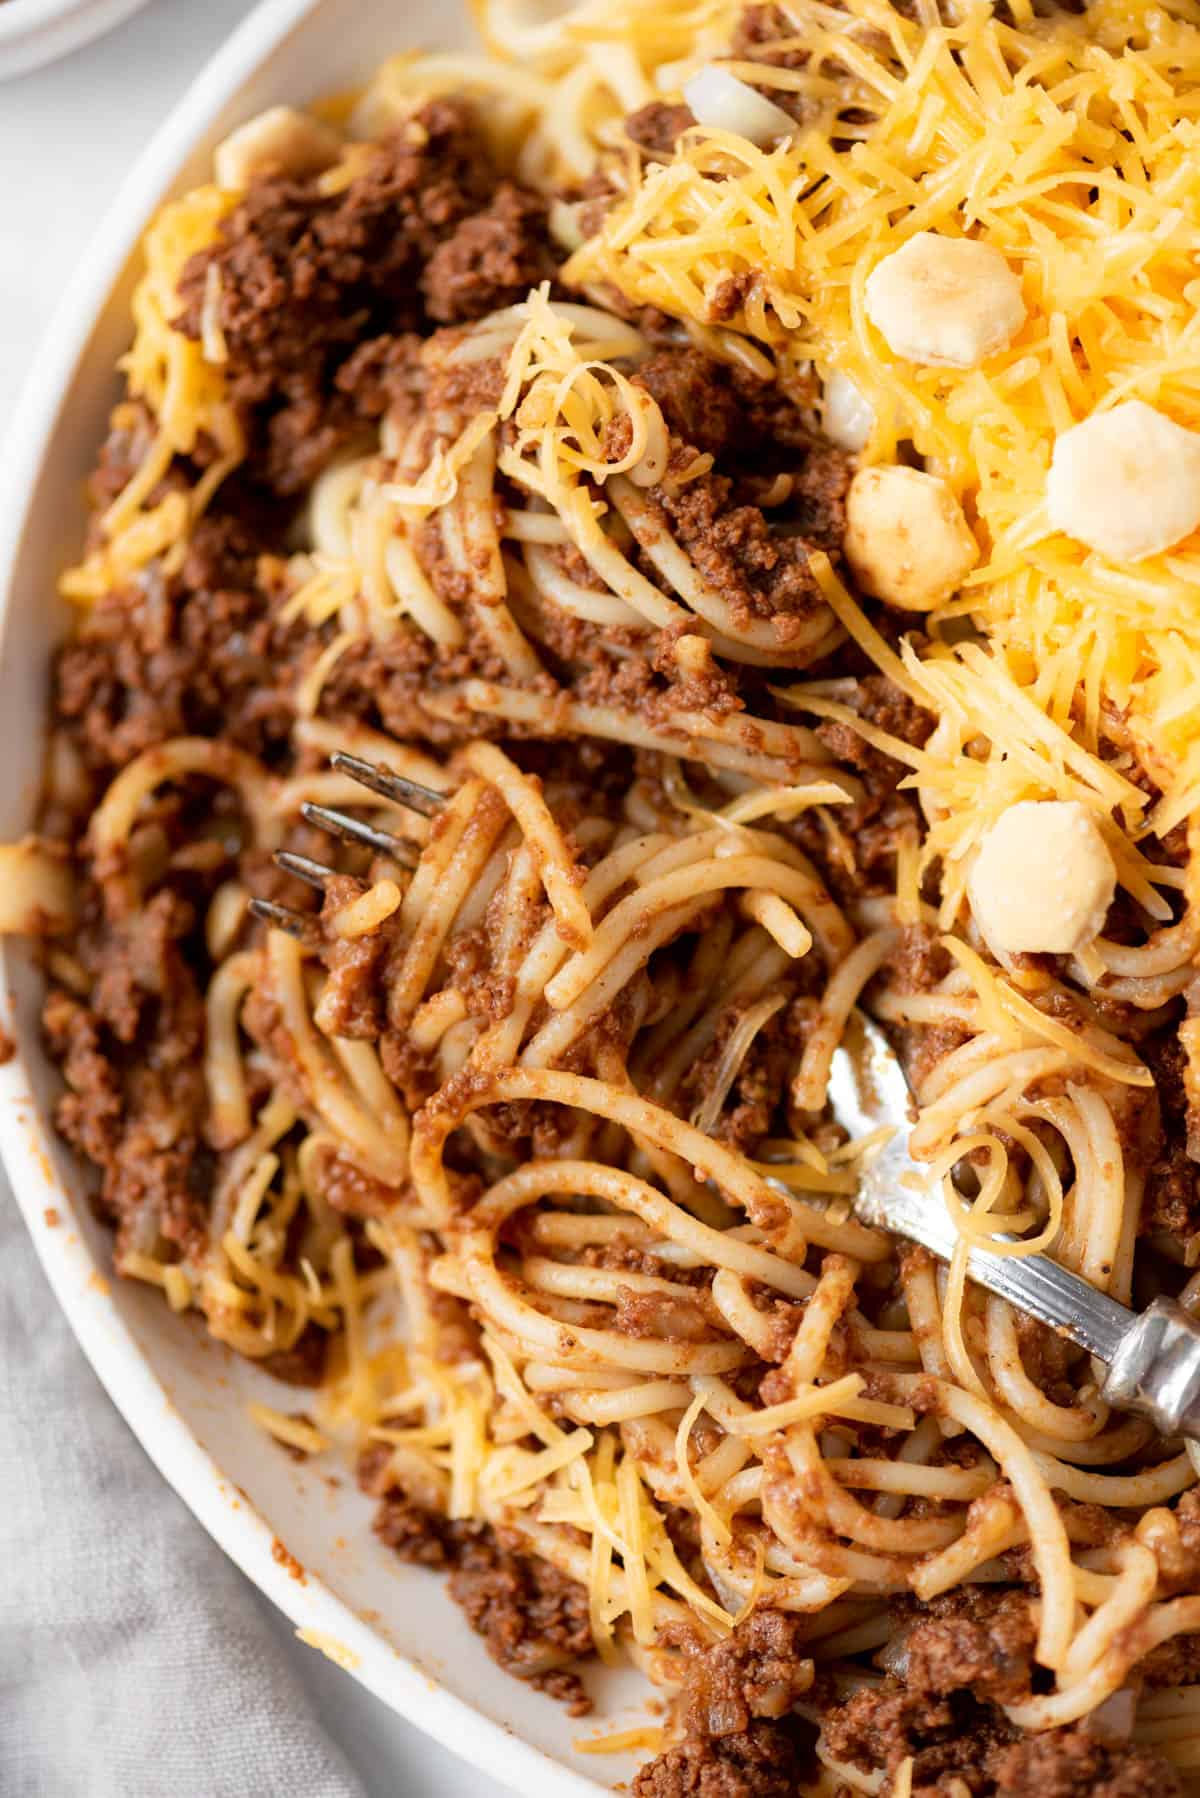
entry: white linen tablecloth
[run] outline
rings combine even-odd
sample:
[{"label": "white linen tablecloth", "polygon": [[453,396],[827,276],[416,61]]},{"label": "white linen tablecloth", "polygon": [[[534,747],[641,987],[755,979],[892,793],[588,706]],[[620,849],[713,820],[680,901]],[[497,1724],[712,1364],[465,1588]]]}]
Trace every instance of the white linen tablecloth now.
[{"label": "white linen tablecloth", "polygon": [[[500,1787],[466,1767],[386,1709],[352,1679],[294,1640],[290,1625],[223,1556],[152,1467],[87,1366],[47,1286],[0,1172],[0,1798],[408,1798],[502,1798]],[[249,9],[249,0],[154,0],[134,21],[57,65],[0,87],[0,433],[37,340],[85,241],[128,165],[205,59]]]}]

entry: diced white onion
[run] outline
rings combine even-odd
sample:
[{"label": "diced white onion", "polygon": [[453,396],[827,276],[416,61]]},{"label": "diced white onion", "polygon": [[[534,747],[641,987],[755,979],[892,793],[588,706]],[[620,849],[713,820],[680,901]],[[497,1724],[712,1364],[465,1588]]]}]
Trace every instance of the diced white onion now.
[{"label": "diced white onion", "polygon": [[682,94],[698,123],[711,129],[727,131],[745,138],[760,147],[766,147],[795,131],[796,125],[790,115],[744,82],[718,67],[706,66],[684,85]]},{"label": "diced white onion", "polygon": [[566,251],[573,252],[581,247],[584,237],[579,222],[577,206],[556,197],[550,204],[548,216],[549,230],[556,243]]},{"label": "diced white onion", "polygon": [[908,1632],[904,1631],[886,1641],[875,1657],[879,1665],[887,1672],[902,1680],[907,1676],[909,1656]]},{"label": "diced white onion", "polygon": [[875,424],[875,414],[872,406],[849,376],[838,370],[832,370],[825,381],[823,401],[823,423],[825,435],[837,448],[856,454],[866,446]]}]

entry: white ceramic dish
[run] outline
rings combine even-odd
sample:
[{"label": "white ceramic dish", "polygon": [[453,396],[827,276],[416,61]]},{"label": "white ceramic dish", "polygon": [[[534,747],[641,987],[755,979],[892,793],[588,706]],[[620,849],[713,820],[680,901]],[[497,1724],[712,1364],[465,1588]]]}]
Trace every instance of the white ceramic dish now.
[{"label": "white ceramic dish", "polygon": [[145,5],[147,0],[9,0],[0,6],[0,80],[28,72],[72,52],[111,29]]},{"label": "white ceramic dish", "polygon": [[[208,1340],[193,1322],[173,1316],[147,1287],[109,1279],[109,1237],[89,1213],[81,1170],[53,1135],[49,1113],[58,1088],[39,1038],[40,980],[23,946],[9,942],[0,956],[0,1010],[18,1050],[0,1073],[0,1150],[50,1281],[90,1361],[156,1465],[233,1559],[304,1631],[316,1633],[377,1697],[494,1777],[538,1798],[595,1798],[599,1784],[629,1776],[630,1763],[578,1756],[571,1741],[594,1731],[497,1669],[432,1574],[401,1565],[369,1532],[370,1503],[341,1470],[294,1463],[247,1419],[244,1402],[252,1396],[279,1398],[280,1388]],[[344,87],[396,49],[420,43],[428,29],[419,0],[363,7],[360,0],[264,0],[189,91],[126,180],[45,338],[0,458],[0,840],[20,833],[32,823],[40,770],[48,658],[64,622],[52,599],[56,574],[77,549],[82,525],[79,494],[116,392],[114,361],[127,340],[133,251],[147,218],[163,198],[202,176],[205,152],[231,126],[266,105]],[[644,1682],[630,1673],[605,1677],[600,1706],[606,1728],[646,1721]],[[466,41],[465,9],[455,0],[439,17],[438,42]],[[288,1571],[290,1555],[304,1570],[303,1580]]]}]

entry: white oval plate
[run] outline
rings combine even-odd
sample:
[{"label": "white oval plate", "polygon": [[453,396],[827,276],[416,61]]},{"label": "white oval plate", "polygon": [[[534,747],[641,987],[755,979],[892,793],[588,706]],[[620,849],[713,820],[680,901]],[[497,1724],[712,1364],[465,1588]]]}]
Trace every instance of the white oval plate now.
[{"label": "white oval plate", "polygon": [[[369,1531],[372,1506],[344,1470],[295,1463],[247,1419],[247,1399],[279,1400],[280,1387],[206,1337],[194,1320],[173,1316],[158,1296],[137,1282],[110,1280],[110,1236],[90,1214],[82,1171],[55,1137],[49,1121],[58,1081],[43,1052],[38,1024],[42,982],[24,945],[9,941],[0,951],[0,1008],[18,1053],[0,1072],[0,1151],[47,1274],[86,1355],[155,1464],[227,1553],[304,1631],[313,1633],[384,1702],[496,1779],[546,1798],[597,1798],[596,1778],[628,1778],[630,1762],[577,1756],[571,1741],[593,1731],[495,1667],[434,1574],[401,1565]],[[279,100],[304,101],[359,79],[392,51],[421,44],[425,16],[419,0],[364,7],[359,0],[264,0],[201,75],[131,171],[47,334],[14,417],[0,467],[0,841],[22,833],[33,821],[42,757],[48,659],[66,621],[53,599],[56,576],[78,549],[82,528],[80,492],[117,392],[114,364],[128,337],[134,249],[147,220],[162,199],[204,177],[206,152],[236,122]],[[607,1728],[645,1722],[645,1682],[630,1670],[594,1682]],[[469,41],[465,8],[455,0],[438,21],[440,46]],[[305,1570],[303,1579],[288,1573],[289,1555]]]},{"label": "white oval plate", "polygon": [[146,4],[146,0],[10,0],[0,10],[0,80],[26,73],[66,55],[117,26]]}]

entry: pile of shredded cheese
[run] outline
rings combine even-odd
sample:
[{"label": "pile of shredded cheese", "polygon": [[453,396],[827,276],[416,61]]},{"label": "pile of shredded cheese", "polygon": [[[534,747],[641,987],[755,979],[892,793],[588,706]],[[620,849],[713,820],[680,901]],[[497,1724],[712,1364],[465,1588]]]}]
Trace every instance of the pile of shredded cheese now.
[{"label": "pile of shredded cheese", "polygon": [[[772,151],[703,127],[687,132],[671,161],[626,167],[627,194],[567,266],[567,278],[583,285],[610,280],[631,298],[707,326],[740,290],[741,306],[727,324],[773,347],[783,380],[809,364],[850,377],[876,415],[865,461],[893,462],[907,442],[962,498],[985,552],[962,593],[933,617],[934,626],[969,613],[991,647],[967,660],[937,643],[914,683],[991,745],[987,804],[956,803],[936,846],[963,861],[1000,805],[1070,790],[1102,811],[1122,806],[1128,828],[1166,833],[1200,802],[1200,538],[1132,567],[1115,564],[1049,529],[1043,491],[1055,437],[1093,412],[1139,397],[1190,429],[1200,425],[1200,13],[1193,4],[1099,0],[1082,16],[1034,17],[1029,4],[1014,4],[1010,24],[979,0],[942,14],[927,0],[908,21],[882,0],[846,0],[846,7],[783,6],[795,30],[781,45],[808,56],[800,68],[724,60],[723,66],[767,92],[799,94],[806,110],[798,134]],[[1009,348],[969,371],[911,364],[894,357],[865,315],[864,283],[880,260],[922,229],[992,243],[1021,278],[1028,318]],[[1116,715],[1165,794],[1152,811],[1098,760],[1101,718]],[[956,746],[944,756],[943,784],[970,784]],[[688,69],[659,69],[659,84],[673,96]],[[638,31],[639,10],[624,8],[621,29]]]}]

